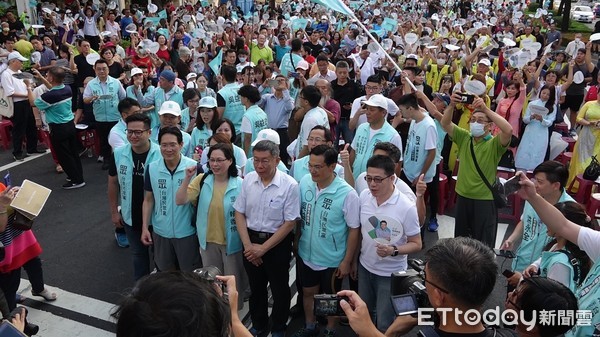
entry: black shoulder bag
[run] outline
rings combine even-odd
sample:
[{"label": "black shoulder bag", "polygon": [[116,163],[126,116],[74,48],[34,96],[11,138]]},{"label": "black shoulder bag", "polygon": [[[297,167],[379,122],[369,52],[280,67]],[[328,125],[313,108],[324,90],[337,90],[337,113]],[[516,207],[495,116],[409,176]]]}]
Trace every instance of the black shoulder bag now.
[{"label": "black shoulder bag", "polygon": [[489,188],[492,193],[494,200],[494,202],[497,208],[503,208],[507,206],[508,202],[507,198],[505,194],[504,186],[497,177],[495,182],[493,186],[489,183],[487,179],[481,170],[479,166],[475,155],[472,137],[470,143],[470,148],[473,161],[476,169],[481,178],[485,185]]},{"label": "black shoulder bag", "polygon": [[587,166],[582,175],[584,179],[588,180],[593,181],[597,180],[600,175],[600,164],[598,160],[596,155],[595,155],[591,157],[591,161],[589,165]]}]

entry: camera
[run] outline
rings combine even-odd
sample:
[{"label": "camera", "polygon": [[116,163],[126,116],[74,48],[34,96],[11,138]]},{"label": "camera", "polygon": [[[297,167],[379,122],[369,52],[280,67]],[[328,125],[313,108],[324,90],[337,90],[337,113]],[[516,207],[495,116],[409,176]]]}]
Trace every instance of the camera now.
[{"label": "camera", "polygon": [[226,293],[226,286],[222,282],[217,279],[217,276],[221,276],[223,275],[219,268],[215,266],[208,266],[203,268],[195,269],[193,272],[203,279],[215,285],[220,289],[222,294],[225,295]]},{"label": "camera", "polygon": [[343,310],[340,305],[340,300],[344,299],[344,300],[348,301],[348,298],[343,296],[338,296],[334,294],[321,294],[319,295],[314,295],[314,312],[315,316],[346,316]]},{"label": "camera", "polygon": [[396,272],[392,274],[391,285],[391,294],[393,299],[394,296],[412,294],[417,305],[417,308],[431,308],[431,304],[428,297],[425,286],[424,272],[425,266],[425,262],[419,259],[408,259],[408,264],[411,268],[407,269],[406,271]]},{"label": "camera", "polygon": [[462,93],[458,93],[461,97],[461,103],[468,104],[472,104],[474,101],[475,96],[470,94]]},{"label": "camera", "polygon": [[26,308],[24,307],[16,307],[10,314],[10,319],[14,319],[17,314],[23,314],[24,316],[24,323],[25,321],[24,331],[23,331],[25,335],[30,336],[36,335],[39,331],[39,326],[36,325],[28,322],[26,317],[27,317],[28,312]]}]

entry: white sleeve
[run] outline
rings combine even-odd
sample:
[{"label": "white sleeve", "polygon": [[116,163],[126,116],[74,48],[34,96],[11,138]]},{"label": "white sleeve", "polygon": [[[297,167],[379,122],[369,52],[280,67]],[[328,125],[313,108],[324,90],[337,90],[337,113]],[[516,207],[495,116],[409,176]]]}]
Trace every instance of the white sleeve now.
[{"label": "white sleeve", "polygon": [[537,259],[530,264],[530,265],[534,265],[535,266],[539,269],[539,268],[541,265],[541,257]]},{"label": "white sleeve", "polygon": [[581,249],[585,251],[592,261],[595,262],[599,259],[600,255],[600,232],[594,230],[590,228],[584,227],[580,227],[577,244]]},{"label": "white sleeve", "polygon": [[437,131],[435,125],[432,125],[426,129],[426,137],[425,148],[426,150],[437,149]]},{"label": "white sleeve", "polygon": [[366,172],[362,172],[355,180],[355,188],[358,194],[360,195],[364,190],[368,188],[368,186],[364,178],[366,176]]},{"label": "white sleeve", "polygon": [[[400,159],[401,162],[403,159],[403,153],[402,140],[399,134],[397,134],[389,141],[393,144],[399,148],[401,156]],[[434,147],[435,149],[435,146]]]},{"label": "white sleeve", "polygon": [[560,262],[552,264],[549,269],[547,274],[547,278],[555,280],[559,282],[569,288],[570,281],[572,277],[571,272],[571,268],[568,266]]},{"label": "white sleeve", "polygon": [[351,118],[355,115],[359,108],[360,108],[361,104],[360,105],[361,100],[364,96],[355,99],[352,104],[351,110],[350,117]]},{"label": "white sleeve", "polygon": [[12,82],[13,80],[12,75],[8,72],[6,71],[2,73],[1,79],[2,87],[4,91],[5,96],[9,97],[13,95],[15,92],[15,88]]},{"label": "white sleeve", "polygon": [[87,86],[86,84],[83,94],[83,98],[91,98],[93,95],[92,90],[89,84],[89,82]]},{"label": "white sleeve", "polygon": [[252,132],[252,126],[249,120],[245,115],[242,119],[241,128],[241,132],[251,134]]},{"label": "white sleeve", "polygon": [[399,108],[394,101],[388,98],[387,97],[388,103],[388,107],[387,111],[389,115],[393,116],[397,116],[396,115],[399,110]]},{"label": "white sleeve", "polygon": [[343,209],[344,217],[348,227],[353,228],[360,228],[360,201],[358,195],[356,191],[351,190],[347,195],[344,201]]},{"label": "white sleeve", "polygon": [[125,145],[125,143],[121,137],[119,137],[117,133],[112,131],[109,134],[108,140],[109,144],[113,150],[113,151],[118,148],[124,145]]},{"label": "white sleeve", "polygon": [[409,186],[403,180],[398,177],[397,176],[395,183],[396,188],[398,188],[401,193],[414,203],[416,202],[417,198],[415,194]]}]

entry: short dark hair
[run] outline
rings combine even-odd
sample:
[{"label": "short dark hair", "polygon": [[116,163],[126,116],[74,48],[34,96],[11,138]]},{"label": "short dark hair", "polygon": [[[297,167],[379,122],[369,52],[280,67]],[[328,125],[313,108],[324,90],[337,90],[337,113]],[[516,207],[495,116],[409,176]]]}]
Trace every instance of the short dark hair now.
[{"label": "short dark hair", "polygon": [[251,85],[244,85],[238,90],[238,94],[239,96],[247,98],[252,104],[255,104],[259,102],[261,98],[261,95],[257,88]]},{"label": "short dark hair", "polygon": [[479,307],[483,304],[495,287],[497,274],[497,265],[495,261],[495,256],[491,248],[479,241],[468,237],[459,237],[448,239],[442,239],[426,252],[426,256],[428,272],[437,284],[449,291],[451,296],[460,304],[473,308]]},{"label": "short dark hair", "polygon": [[406,94],[398,98],[397,105],[415,109],[419,109],[418,99],[414,93],[409,93],[411,94]]},{"label": "short dark hair", "polygon": [[54,82],[61,83],[63,82],[65,77],[66,77],[66,73],[65,70],[57,66],[56,66],[49,68],[48,72],[52,75]]},{"label": "short dark hair", "polygon": [[390,158],[391,158],[394,163],[398,163],[400,161],[401,157],[401,152],[399,148],[397,146],[390,142],[380,142],[375,144],[374,149],[373,151],[380,150],[385,151]]},{"label": "short dark hair", "polygon": [[319,145],[315,147],[310,151],[310,155],[320,156],[324,156],[324,161],[327,166],[329,166],[337,164],[338,154],[338,153],[333,147],[326,145],[322,144],[324,145]]},{"label": "short dark hair", "polygon": [[194,88],[187,88],[189,89],[185,89],[182,94],[183,101],[186,105],[187,103],[187,101],[192,99],[197,96],[200,97],[200,94],[198,90]]},{"label": "short dark hair", "polygon": [[366,82],[377,83],[377,84],[381,84],[382,81],[380,76],[376,74],[368,77]]},{"label": "short dark hair", "polygon": [[309,134],[309,136],[311,132],[315,130],[322,130],[324,133],[325,140],[328,142],[333,142],[333,137],[330,129],[321,125],[316,125],[310,130]]},{"label": "short dark hair", "polygon": [[122,114],[125,110],[129,110],[130,108],[134,106],[141,107],[141,106],[138,101],[132,98],[128,97],[125,98],[119,102],[118,107],[118,112]]},{"label": "short dark hair", "polygon": [[35,40],[40,41],[42,41],[42,38],[37,35],[32,35],[29,40],[31,42]]},{"label": "short dark hair", "polygon": [[311,107],[316,107],[319,105],[322,95],[320,91],[316,86],[312,85],[307,85],[307,86],[303,88],[300,94],[308,101]]},{"label": "short dark hair", "polygon": [[226,118],[225,118],[217,120],[217,121],[211,125],[213,134],[216,134],[218,129],[222,124],[227,123],[229,126],[231,130],[232,134],[230,141],[232,143],[234,143],[236,138],[236,131],[235,126],[232,121]]},{"label": "short dark hair", "polygon": [[559,182],[561,190],[565,188],[568,178],[569,173],[565,165],[559,162],[550,160],[544,162],[540,164],[534,169],[533,174],[535,175],[538,173],[545,173],[546,178],[549,182],[554,183]]},{"label": "short dark hair", "polygon": [[175,135],[179,144],[183,143],[183,138],[181,130],[177,127],[173,126],[168,126],[160,129],[158,136],[158,143],[160,144],[162,137],[166,134],[170,134]]},{"label": "short dark hair", "polygon": [[395,170],[395,164],[389,156],[379,155],[375,155],[370,158],[367,162],[367,168],[372,167],[370,168],[374,168],[383,169],[386,175],[390,175],[394,174]]},{"label": "short dark hair", "polygon": [[226,82],[230,83],[235,82],[237,74],[237,69],[233,66],[226,65],[222,65],[221,69],[221,73]]},{"label": "short dark hair", "polygon": [[236,50],[234,49],[230,49],[232,48],[228,49],[227,49],[225,53],[225,55],[232,53],[236,53],[237,54]]},{"label": "short dark hair", "polygon": [[231,317],[229,306],[221,295],[217,293],[214,284],[193,272],[166,271],[160,273],[156,273],[143,278],[137,283],[130,294],[123,298],[116,311],[111,314],[117,319],[116,328],[116,336],[120,337],[135,336],[158,336],[199,337],[225,337],[229,336]]},{"label": "short dark hair", "polygon": [[98,59],[94,64],[94,68],[99,64],[106,64],[108,68],[108,66],[109,66],[107,61],[103,59]]},{"label": "short dark hair", "polygon": [[297,38],[293,38],[295,39],[292,39],[290,44],[292,53],[293,52],[297,52],[301,50],[302,46],[302,40]]},{"label": "short dark hair", "polygon": [[238,177],[238,170],[236,164],[234,152],[232,144],[230,143],[219,142],[219,143],[209,147],[208,156],[209,160],[212,152],[216,150],[221,150],[223,153],[226,159],[231,160],[232,162],[228,169],[228,177]]},{"label": "short dark hair", "polygon": [[260,140],[253,148],[253,153],[256,152],[268,152],[274,157],[279,157],[280,153],[279,149],[279,145],[278,145],[273,142],[269,140]]},{"label": "short dark hair", "polygon": [[324,54],[319,54],[316,59],[316,62],[322,61],[329,62],[329,61],[328,57]]},{"label": "short dark hair", "polygon": [[151,128],[151,119],[146,115],[142,113],[136,113],[134,114],[129,116],[125,118],[125,123],[128,124],[131,122],[143,122],[144,126],[147,130]]}]

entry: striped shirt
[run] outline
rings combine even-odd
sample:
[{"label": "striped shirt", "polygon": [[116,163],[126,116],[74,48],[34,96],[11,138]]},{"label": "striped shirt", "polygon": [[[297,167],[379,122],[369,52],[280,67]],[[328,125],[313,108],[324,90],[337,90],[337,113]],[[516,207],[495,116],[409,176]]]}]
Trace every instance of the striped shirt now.
[{"label": "striped shirt", "polygon": [[71,109],[72,105],[72,95],[71,88],[62,84],[52,88],[47,92],[41,95],[41,97],[37,98],[34,103],[39,110],[45,111],[46,115],[46,119],[49,124],[62,124],[70,122],[74,119],[74,116]]}]

